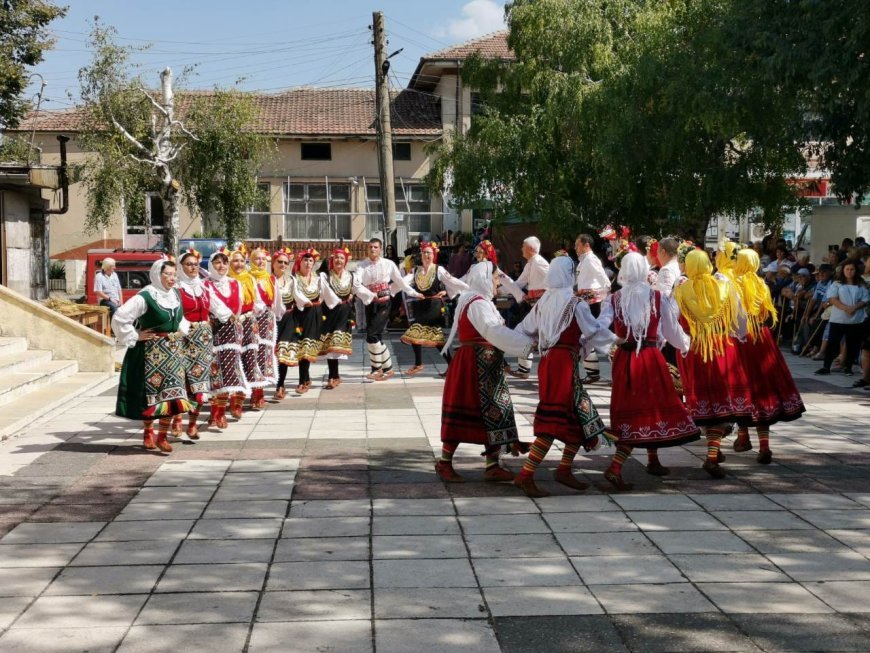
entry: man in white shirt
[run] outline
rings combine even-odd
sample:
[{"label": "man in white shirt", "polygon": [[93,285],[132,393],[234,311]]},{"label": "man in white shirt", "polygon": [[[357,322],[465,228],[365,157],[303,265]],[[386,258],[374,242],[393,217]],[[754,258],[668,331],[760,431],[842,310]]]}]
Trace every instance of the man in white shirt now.
[{"label": "man in white shirt", "polygon": [[375,299],[366,308],[366,340],[370,361],[371,371],[367,378],[378,381],[385,380],[394,375],[391,353],[381,339],[388,322],[392,296],[403,290],[409,297],[422,297],[405,280],[394,262],[382,257],[382,240],[373,237],[369,242],[369,257],[358,264],[357,269],[361,284],[365,286],[375,295]]},{"label": "man in white shirt", "polygon": [[95,275],[94,282],[94,293],[98,299],[101,306],[109,307],[110,319],[122,303],[122,290],[119,278],[115,272],[116,266],[116,262],[112,257],[107,257],[103,259],[101,266],[101,271]]},{"label": "man in white shirt", "polygon": [[[544,293],[546,289],[546,280],[549,264],[540,254],[541,241],[536,237],[532,236],[524,240],[522,246],[522,254],[526,262],[522,272],[516,281],[516,285],[525,290],[520,307],[520,320],[530,312],[531,308]],[[532,364],[532,354],[525,358],[519,358],[516,372],[510,373],[517,378],[528,378]]]},{"label": "man in white shirt", "polygon": [[[599,258],[594,252],[592,248],[594,241],[593,236],[586,234],[580,234],[575,241],[575,248],[578,258],[575,277],[577,294],[584,298],[587,302],[592,313],[597,318],[600,314],[602,301],[606,299],[610,291],[610,281]],[[583,362],[586,375],[583,383],[593,383],[600,379],[600,372],[597,353],[592,350]]]},{"label": "man in white shirt", "polygon": [[659,242],[658,255],[661,266],[655,282],[654,289],[659,291],[663,297],[669,299],[673,296],[673,292],[681,276],[678,260],[678,252],[679,242],[676,238],[668,237]]}]

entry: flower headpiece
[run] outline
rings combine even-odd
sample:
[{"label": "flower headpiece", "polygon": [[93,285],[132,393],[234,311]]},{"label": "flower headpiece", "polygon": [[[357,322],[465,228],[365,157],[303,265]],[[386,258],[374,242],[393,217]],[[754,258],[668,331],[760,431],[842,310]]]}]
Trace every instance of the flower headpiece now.
[{"label": "flower headpiece", "polygon": [[249,253],[244,243],[240,242],[235,245],[234,250],[229,253],[230,258],[237,253],[241,254],[246,261],[248,261]]},{"label": "flower headpiece", "polygon": [[338,247],[333,250],[329,258],[329,269],[332,270],[334,269],[334,258],[339,255],[344,256],[346,262],[351,259],[351,250],[347,247]]},{"label": "flower headpiece", "polygon": [[284,247],[279,248],[272,254],[272,258],[273,262],[280,256],[286,256],[289,261],[295,261],[295,253],[288,247],[284,246]]},{"label": "flower headpiece", "polygon": [[685,263],[686,258],[688,254],[699,248],[690,240],[685,240],[680,243],[678,247],[677,256],[679,263]]},{"label": "flower headpiece", "polygon": [[652,257],[654,261],[658,261],[658,256],[659,244],[658,240],[652,238],[648,245],[648,254]]},{"label": "flower headpiece", "polygon": [[299,251],[296,257],[293,270],[294,274],[298,272],[301,266],[302,260],[307,257],[312,259],[316,262],[320,257],[319,253],[315,248],[309,248]]},{"label": "flower headpiece", "polygon": [[637,253],[638,249],[636,245],[626,239],[620,239],[619,244],[619,248],[616,254],[612,259],[618,271],[620,268],[621,262],[625,255],[631,252],[633,253]]},{"label": "flower headpiece", "polygon": [[197,250],[191,245],[187,250],[183,250],[180,254],[180,260],[182,261],[189,256],[195,257],[198,262],[202,260],[202,253]]},{"label": "flower headpiece", "polygon": [[484,254],[486,259],[492,263],[494,267],[498,267],[498,259],[497,252],[493,244],[488,240],[482,240],[476,247],[480,247]]},{"label": "flower headpiece", "polygon": [[433,252],[433,261],[437,263],[438,254],[440,250],[437,243],[431,242],[421,241],[419,246],[421,252],[428,249]]}]

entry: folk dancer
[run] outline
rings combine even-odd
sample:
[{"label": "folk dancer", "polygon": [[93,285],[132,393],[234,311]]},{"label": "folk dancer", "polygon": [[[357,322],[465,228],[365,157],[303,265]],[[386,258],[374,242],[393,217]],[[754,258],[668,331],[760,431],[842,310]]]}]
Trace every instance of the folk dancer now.
[{"label": "folk dancer", "polygon": [[229,319],[223,322],[213,316],[211,322],[213,337],[214,360],[211,371],[212,410],[209,425],[224,429],[228,426],[226,410],[233,397],[240,407],[244,397],[250,393],[244,373],[242,361],[242,351],[243,333],[240,319],[243,301],[243,292],[240,282],[229,277],[229,256],[225,248],[220,248],[209,257],[209,278],[205,285],[213,295],[215,305],[222,304],[231,314]]},{"label": "folk dancer", "polygon": [[[240,321],[242,326],[242,361],[246,384],[251,391],[250,408],[254,410],[260,410],[259,400],[262,392],[268,382],[263,375],[259,362],[259,345],[258,316],[267,309],[256,289],[255,279],[247,269],[248,253],[243,243],[230,254],[230,277],[238,281],[242,290],[242,304]],[[231,414],[238,419],[242,416],[243,397],[237,394],[231,398],[230,409]]]},{"label": "folk dancer", "polygon": [[274,252],[272,258],[272,267],[275,278],[276,291],[284,307],[284,311],[276,326],[276,356],[278,363],[278,376],[274,398],[280,400],[286,397],[285,381],[289,367],[298,365],[295,305],[295,279],[289,272],[288,268],[295,259],[295,255],[288,247],[282,247]]},{"label": "folk dancer", "polygon": [[368,244],[368,258],[359,263],[357,269],[361,283],[376,296],[366,308],[366,339],[370,362],[371,371],[366,378],[377,381],[386,380],[394,375],[393,365],[391,355],[382,338],[388,322],[392,296],[401,290],[410,298],[421,298],[420,294],[411,287],[404,279],[395,263],[382,256],[382,241],[373,237]]},{"label": "folk dancer", "polygon": [[800,417],[805,410],[801,397],[788,367],[767,325],[768,321],[775,325],[777,316],[768,286],[758,274],[760,263],[757,252],[748,248],[738,251],[733,269],[742,304],[747,316],[747,338],[735,344],[749,381],[754,411],[751,419],[738,420],[737,437],[733,445],[735,451],[749,451],[752,447],[747,427],[755,426],[759,441],[758,464],[771,464],[772,454],[769,444],[770,426],[781,421],[791,421]]},{"label": "folk dancer", "polygon": [[564,443],[563,456],[553,476],[556,481],[580,492],[589,486],[574,477],[572,470],[574,460],[581,446],[588,451],[596,448],[605,431],[605,426],[582,383],[580,371],[581,337],[590,345],[606,348],[615,340],[615,336],[592,316],[589,305],[574,293],[574,262],[568,257],[558,257],[551,262],[545,281],[548,289],[532,308],[528,316],[517,326],[516,331],[531,338],[537,338],[541,359],[538,371],[539,389],[539,403],[535,413],[534,426],[535,439],[525,464],[513,482],[528,496],[535,498],[550,495],[534,484],[534,473],[556,439]]},{"label": "folk dancer", "polygon": [[[443,348],[445,341],[443,329],[444,321],[444,297],[452,298],[468,288],[466,284],[450,275],[445,268],[437,264],[438,248],[436,244],[429,242],[421,242],[420,247],[422,265],[415,267],[411,274],[406,275],[405,281],[423,297],[410,304],[411,309],[410,326],[401,337],[402,342],[411,346],[414,353],[414,366],[408,369],[405,374],[412,376],[423,370],[422,349],[428,347]],[[449,365],[450,357],[449,351],[445,356]]]},{"label": "folk dancer", "polygon": [[[267,309],[257,315],[258,345],[258,363],[266,385],[277,384],[277,370],[278,362],[276,357],[277,329],[277,322],[283,315],[285,307],[277,288],[277,278],[267,270],[266,266],[270,258],[269,252],[262,248],[255,248],[251,253],[250,273],[254,280],[256,290],[260,299]],[[256,408],[264,408],[266,404],[264,393],[264,388],[259,388],[253,393],[252,404],[256,403]]]},{"label": "folk dancer", "polygon": [[613,315],[614,331],[620,342],[612,358],[613,388],[611,397],[609,434],[616,441],[617,451],[604,477],[620,491],[631,490],[633,486],[622,479],[622,467],[634,448],[645,448],[648,452],[647,473],[663,477],[671,472],[658,461],[657,448],[682,445],[700,438],[700,431],[689,416],[679,396],[673,389],[667,365],[658,345],[664,340],[685,356],[691,341],[679,325],[678,316],[671,303],[648,284],[648,263],[640,253],[628,253],[621,259],[618,280],[621,287],[610,299],[607,313]]},{"label": "folk dancer", "polygon": [[[189,413],[186,435],[193,440],[199,439],[197,419],[212,390],[212,368],[215,356],[213,343],[214,339],[211,321],[212,317],[220,323],[226,323],[233,315],[226,305],[213,296],[213,291],[205,286],[200,276],[201,253],[192,248],[182,253],[180,257],[181,267],[178,271],[178,288],[185,317],[191,327],[183,342],[186,362],[185,367],[186,386],[188,397],[193,406]],[[182,414],[173,417],[172,435],[180,438],[182,426]],[[212,402],[212,425],[217,425],[213,421],[216,407]]]},{"label": "folk dancer", "polygon": [[[597,318],[600,314],[601,304],[606,298],[610,292],[611,282],[607,275],[599,258],[592,249],[594,241],[593,237],[587,234],[580,234],[575,241],[575,248],[578,258],[576,270],[576,284],[577,294],[588,303],[593,316]],[[593,350],[587,354],[584,362],[585,374],[584,383],[594,383],[600,379],[600,372],[597,352]]]},{"label": "folk dancer", "polygon": [[[547,273],[550,265],[540,254],[541,242],[537,237],[531,236],[524,240],[522,246],[522,255],[526,262],[521,274],[516,281],[516,285],[524,290],[523,300],[519,306],[520,319],[525,318],[535,304],[543,295],[546,288]],[[518,378],[526,379],[531,371],[532,361],[531,355],[528,359],[520,359],[517,363],[517,370],[510,374]]]},{"label": "folk dancer", "polygon": [[447,482],[464,482],[463,478],[454,470],[452,463],[454,453],[461,442],[485,446],[485,481],[512,481],[514,473],[499,466],[500,448],[518,442],[518,434],[504,370],[504,354],[527,356],[534,344],[528,337],[507,328],[492,301],[498,277],[491,262],[474,263],[466,277],[469,290],[460,293],[454,324],[443,351],[448,351],[451,343],[458,334],[459,347],[448,368],[442,402],[442,453],[434,468],[438,477]]},{"label": "folk dancer", "polygon": [[[189,332],[189,324],[184,317],[181,299],[176,288],[176,264],[163,258],[154,262],[149,273],[151,283],[117,309],[112,319],[112,328],[119,342],[127,347],[121,371],[115,412],[118,416],[144,421],[143,447],[170,453],[172,448],[167,439],[172,417],[190,411],[192,406],[186,392],[183,346],[183,337]],[[159,418],[159,430],[155,441],[153,422]]]},{"label": "folk dancer", "polygon": [[348,271],[346,266],[351,256],[349,248],[335,248],[329,258],[329,273],[320,273],[322,294],[326,305],[323,310],[323,332],[321,336],[320,354],[326,356],[328,368],[328,379],[325,387],[328,391],[341,385],[340,360],[346,360],[352,353],[352,330],[354,326],[354,318],[355,300],[360,300],[364,306],[368,306],[376,296],[362,285],[358,275]]},{"label": "folk dancer", "polygon": [[684,330],[688,330],[692,342],[687,355],[678,360],[687,409],[694,422],[704,428],[707,444],[707,455],[702,467],[712,478],[723,479],[726,471],[718,464],[725,459],[720,450],[721,439],[730,432],[732,423],[752,418],[754,410],[748,380],[733,340],[745,336],[745,320],[734,284],[722,275],[714,277],[712,264],[706,251],[694,249],[687,253],[684,264],[687,279],[674,292]]},{"label": "folk dancer", "polygon": [[321,257],[316,249],[309,248],[297,253],[296,261],[294,265],[294,279],[296,306],[297,355],[299,371],[299,382],[295,390],[297,394],[306,394],[311,387],[310,368],[312,362],[316,362],[320,355],[323,324],[323,315],[322,311],[323,295],[326,283],[319,274],[314,271],[315,262]]},{"label": "folk dancer", "polygon": [[[673,237],[668,237],[663,239],[658,243],[657,256],[660,266],[652,287],[661,294],[662,299],[672,302],[674,291],[681,279],[682,275],[679,263],[679,249],[682,241]],[[673,384],[678,393],[682,396],[683,391],[678,364],[677,350],[669,343],[665,343],[662,352],[665,358]]]}]

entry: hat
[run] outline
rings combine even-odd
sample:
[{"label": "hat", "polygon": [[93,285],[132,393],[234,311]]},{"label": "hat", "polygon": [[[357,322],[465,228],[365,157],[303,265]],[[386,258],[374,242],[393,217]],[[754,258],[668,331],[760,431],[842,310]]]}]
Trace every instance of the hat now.
[{"label": "hat", "polygon": [[806,268],[800,268],[797,272],[798,275],[803,276],[810,276],[810,271]]}]

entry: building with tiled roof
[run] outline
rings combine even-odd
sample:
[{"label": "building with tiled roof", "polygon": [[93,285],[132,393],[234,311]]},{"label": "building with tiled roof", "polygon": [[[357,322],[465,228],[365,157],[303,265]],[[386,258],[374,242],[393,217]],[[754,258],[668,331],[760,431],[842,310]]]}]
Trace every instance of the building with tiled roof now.
[{"label": "building with tiled roof", "polygon": [[463,61],[475,54],[487,59],[497,59],[511,62],[515,57],[508,45],[508,30],[500,30],[423,56],[409,82],[409,88],[430,92],[436,89],[444,76],[453,77],[461,67]]}]

